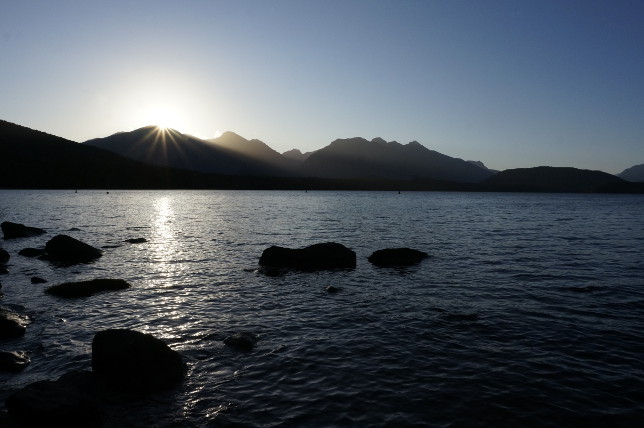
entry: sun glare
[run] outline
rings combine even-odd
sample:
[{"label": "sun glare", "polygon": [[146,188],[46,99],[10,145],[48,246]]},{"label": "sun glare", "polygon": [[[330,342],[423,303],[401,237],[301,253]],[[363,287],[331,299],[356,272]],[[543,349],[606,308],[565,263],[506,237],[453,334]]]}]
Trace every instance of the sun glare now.
[{"label": "sun glare", "polygon": [[170,129],[175,129],[179,131],[185,131],[183,122],[179,113],[175,110],[166,106],[158,106],[149,110],[145,115],[144,122],[148,125],[155,125],[162,130]]}]

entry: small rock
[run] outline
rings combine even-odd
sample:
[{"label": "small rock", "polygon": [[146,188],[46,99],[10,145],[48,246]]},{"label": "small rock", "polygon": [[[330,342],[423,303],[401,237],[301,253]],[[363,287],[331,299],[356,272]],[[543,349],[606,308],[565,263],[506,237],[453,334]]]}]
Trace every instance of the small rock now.
[{"label": "small rock", "polygon": [[43,255],[46,253],[44,249],[30,248],[24,248],[18,252],[19,255],[32,258],[34,257],[38,257]]},{"label": "small rock", "polygon": [[4,308],[0,308],[0,339],[23,337],[26,331],[26,327],[29,323],[29,319],[25,316]]},{"label": "small rock", "polygon": [[329,293],[336,293],[340,290],[339,288],[332,285],[328,285],[325,290]]},{"label": "small rock", "polygon": [[73,264],[89,262],[94,260],[102,256],[102,251],[78,240],[66,235],[57,235],[47,242],[45,248],[46,253],[45,259],[65,264]]},{"label": "small rock", "polygon": [[7,268],[3,266],[0,266],[0,274],[8,274],[8,272],[9,272]]},{"label": "small rock", "polygon": [[356,268],[356,256],[355,252],[341,244],[330,242],[326,243],[315,244],[301,249],[294,249],[277,246],[272,246],[264,250],[259,261],[259,265],[273,268],[289,268],[303,270],[317,270],[343,268]]},{"label": "small rock", "polygon": [[92,366],[94,373],[101,375],[106,381],[119,388],[142,390],[146,391],[170,387],[181,381],[184,377],[186,368],[179,353],[169,348],[166,343],[152,335],[125,329],[111,329],[98,332],[94,337],[92,344]]},{"label": "small rock", "polygon": [[5,264],[9,261],[10,257],[10,254],[5,250],[1,248],[0,249],[0,265],[4,265]]},{"label": "small rock", "polygon": [[31,283],[34,284],[47,283],[48,281],[40,277],[39,277],[33,276],[35,277],[31,277]]},{"label": "small rock", "polygon": [[251,333],[247,332],[238,332],[234,334],[225,338],[223,342],[228,346],[241,351],[248,352],[252,350],[258,340],[257,336]]},{"label": "small rock", "polygon": [[378,250],[368,257],[369,262],[377,266],[385,267],[400,266],[409,266],[417,264],[430,256],[426,253],[418,250],[407,248],[390,248],[386,249]]},{"label": "small rock", "polygon": [[132,239],[127,239],[123,241],[126,242],[133,244],[142,243],[144,243],[148,241],[144,238],[130,238]]},{"label": "small rock", "polygon": [[23,370],[31,361],[27,355],[26,351],[0,351],[0,371],[18,372]]},{"label": "small rock", "polygon": [[100,292],[121,290],[129,288],[130,284],[121,279],[93,279],[93,280],[63,283],[46,288],[45,293],[67,298],[87,297]]},{"label": "small rock", "polygon": [[46,233],[46,231],[42,229],[33,227],[26,226],[22,224],[5,221],[0,224],[0,228],[1,228],[5,239],[11,239],[27,237],[40,235]]}]

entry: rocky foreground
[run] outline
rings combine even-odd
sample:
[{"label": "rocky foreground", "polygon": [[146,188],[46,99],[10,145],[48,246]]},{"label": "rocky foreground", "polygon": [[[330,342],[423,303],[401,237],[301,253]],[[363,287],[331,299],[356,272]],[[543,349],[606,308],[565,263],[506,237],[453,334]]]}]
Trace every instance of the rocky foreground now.
[{"label": "rocky foreground", "polygon": [[[28,385],[16,391],[7,398],[5,403],[8,413],[0,413],[0,426],[37,427],[101,427],[101,410],[108,402],[142,396],[155,391],[176,387],[186,375],[186,366],[180,354],[158,338],[137,331],[122,329],[108,329],[95,333],[92,343],[91,367],[82,367],[55,380],[42,380]],[[356,253],[342,244],[329,242],[296,249],[272,246],[264,250],[259,260],[260,268],[268,275],[286,274],[289,270],[308,271],[356,268]],[[18,255],[37,258],[57,266],[67,266],[80,263],[91,263],[102,256],[102,251],[67,235],[55,235],[41,248],[22,249]],[[44,292],[58,298],[88,298],[98,293],[129,289],[132,285],[121,279],[98,278],[93,280],[68,282],[44,288]],[[408,267],[419,263],[429,256],[424,252],[407,248],[389,248],[375,251],[367,260],[378,267]],[[30,321],[29,316],[0,306],[0,346],[6,340],[19,338],[25,335]],[[0,371],[20,373],[30,362],[27,352],[19,350],[1,350],[0,355]],[[258,336],[250,332],[238,332],[224,338],[224,344],[239,352],[251,352],[259,340]],[[4,221],[0,226],[7,240],[47,234],[46,230]],[[6,273],[11,254],[0,248],[0,268]],[[133,245],[147,242],[143,237],[125,240]],[[325,290],[331,294],[340,291],[338,287],[330,286]],[[47,279],[32,277],[32,283],[45,283]]]}]

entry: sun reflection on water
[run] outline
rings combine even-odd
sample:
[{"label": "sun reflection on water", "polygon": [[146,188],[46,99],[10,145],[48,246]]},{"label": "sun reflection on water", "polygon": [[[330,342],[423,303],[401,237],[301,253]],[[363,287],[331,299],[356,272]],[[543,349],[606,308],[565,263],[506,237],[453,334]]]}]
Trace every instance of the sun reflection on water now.
[{"label": "sun reflection on water", "polygon": [[175,201],[170,197],[164,196],[157,199],[154,203],[154,215],[152,219],[152,235],[153,241],[151,263],[151,271],[156,272],[155,280],[163,282],[155,285],[168,286],[175,285],[173,280],[186,269],[186,262],[183,257],[184,250],[176,228],[177,221],[175,210]]}]

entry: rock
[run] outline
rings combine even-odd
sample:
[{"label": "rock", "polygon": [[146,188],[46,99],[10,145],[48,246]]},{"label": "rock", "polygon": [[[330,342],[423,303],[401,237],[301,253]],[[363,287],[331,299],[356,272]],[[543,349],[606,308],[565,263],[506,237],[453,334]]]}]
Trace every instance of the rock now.
[{"label": "rock", "polygon": [[424,259],[430,256],[426,253],[418,250],[407,248],[389,248],[375,251],[372,255],[368,257],[369,262],[377,266],[387,267],[388,266],[411,266],[419,263]]},{"label": "rock", "polygon": [[127,239],[123,242],[127,242],[132,244],[143,243],[147,242],[148,241],[144,238],[130,238],[132,239]]},{"label": "rock", "polygon": [[1,248],[0,249],[0,265],[4,265],[5,264],[9,261],[10,257],[10,254],[5,250]]},{"label": "rock", "polygon": [[0,228],[1,228],[5,239],[11,239],[27,237],[40,235],[46,233],[46,231],[42,229],[33,227],[26,226],[22,224],[5,221],[0,224]]},{"label": "rock", "polygon": [[18,252],[19,255],[32,258],[34,257],[38,257],[43,255],[46,254],[45,250],[43,249],[31,248],[24,248]]},{"label": "rock", "polygon": [[76,428],[101,426],[99,394],[96,379],[90,371],[67,373],[55,381],[45,380],[30,384],[10,395],[5,402],[9,414],[23,427],[72,427]]},{"label": "rock", "polygon": [[8,270],[6,267],[0,265],[0,274],[8,274],[9,271]]},{"label": "rock", "polygon": [[39,277],[33,276],[35,277],[31,277],[31,283],[34,284],[47,283],[48,281],[40,277]]},{"label": "rock", "polygon": [[19,314],[5,308],[0,308],[0,339],[22,337],[26,331],[26,327],[29,323],[28,317]]},{"label": "rock", "polygon": [[248,352],[252,350],[258,340],[257,336],[251,333],[247,332],[238,332],[234,334],[225,338],[223,343],[230,347],[241,351]]},{"label": "rock", "polygon": [[18,372],[23,370],[31,361],[27,355],[26,351],[0,351],[0,371]]},{"label": "rock", "polygon": [[104,377],[107,382],[119,388],[133,389],[146,391],[170,387],[181,381],[185,374],[185,366],[179,353],[171,349],[161,340],[150,335],[135,331],[123,329],[111,329],[98,332],[94,337],[92,344],[92,366],[95,373]]},{"label": "rock", "polygon": [[93,279],[93,280],[63,283],[46,288],[45,293],[67,298],[86,297],[104,291],[113,291],[126,289],[130,287],[130,284],[121,279]]},{"label": "rock", "polygon": [[325,288],[325,290],[329,293],[337,293],[340,289],[334,286],[330,285]]},{"label": "rock", "polygon": [[49,260],[66,264],[72,264],[89,262],[102,256],[102,251],[78,240],[66,235],[57,235],[46,243],[45,250],[48,253],[43,257]]},{"label": "rock", "polygon": [[301,249],[293,249],[276,246],[272,246],[264,250],[258,263],[262,266],[277,268],[289,268],[303,270],[316,270],[342,268],[355,268],[356,264],[356,256],[355,252],[339,243],[330,242],[326,243],[315,244]]}]

